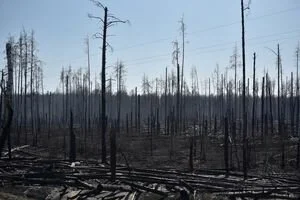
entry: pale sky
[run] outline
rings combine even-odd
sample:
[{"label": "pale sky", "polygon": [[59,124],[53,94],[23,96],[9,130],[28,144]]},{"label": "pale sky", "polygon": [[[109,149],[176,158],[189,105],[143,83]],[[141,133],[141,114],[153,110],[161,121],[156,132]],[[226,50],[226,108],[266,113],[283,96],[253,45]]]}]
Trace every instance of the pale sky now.
[{"label": "pale sky", "polygon": [[[185,78],[190,80],[191,67],[196,65],[199,78],[203,80],[209,78],[218,62],[222,72],[228,66],[230,57],[236,43],[241,53],[241,43],[240,0],[234,0],[145,0],[103,0],[102,3],[106,5],[111,13],[124,20],[130,20],[131,25],[121,24],[111,28],[107,34],[115,35],[108,40],[115,50],[107,53],[107,65],[115,64],[117,60],[122,60],[127,68],[126,80],[128,91],[136,86],[140,87],[143,74],[147,74],[150,79],[162,76],[163,78],[166,65],[170,70],[175,68],[172,64],[172,41],[181,39],[179,32],[179,21],[183,15],[186,26],[186,47]],[[88,18],[88,13],[103,17],[103,11],[88,0],[0,0],[0,47],[1,51],[0,66],[5,67],[4,53],[5,43],[10,35],[18,37],[23,27],[29,32],[33,28],[38,43],[39,57],[44,63],[44,82],[46,90],[54,90],[58,85],[61,68],[71,65],[73,69],[87,68],[87,58],[84,40],[89,34],[90,38],[92,81],[95,75],[99,76],[101,64],[101,40],[92,38],[93,34],[100,31],[100,24],[96,21]],[[295,49],[300,38],[300,0],[251,0],[250,11],[246,11],[246,55],[247,77],[252,77],[252,57],[254,50],[257,54],[257,71],[261,76],[264,68],[268,69],[270,73],[274,76],[275,64],[275,55],[265,47],[276,49],[276,44],[280,43],[284,73],[289,76],[291,71],[295,71]]]}]

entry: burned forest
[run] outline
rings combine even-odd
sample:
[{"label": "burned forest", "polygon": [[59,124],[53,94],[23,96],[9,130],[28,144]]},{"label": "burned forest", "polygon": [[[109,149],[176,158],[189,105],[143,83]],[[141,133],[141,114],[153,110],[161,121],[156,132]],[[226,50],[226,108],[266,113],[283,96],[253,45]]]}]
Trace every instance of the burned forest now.
[{"label": "burned forest", "polygon": [[[66,199],[184,199],[300,199],[300,94],[299,87],[300,37],[298,28],[295,43],[288,45],[280,40],[273,40],[266,44],[260,42],[257,52],[251,45],[252,40],[271,37],[265,34],[256,38],[248,36],[248,32],[256,28],[253,23],[265,17],[295,12],[293,8],[251,18],[256,9],[252,5],[261,3],[257,1],[235,0],[229,4],[237,4],[231,12],[238,13],[237,23],[218,26],[200,32],[223,28],[228,26],[236,32],[234,43],[230,43],[230,54],[224,52],[227,64],[218,61],[224,58],[216,55],[211,67],[200,63],[205,56],[197,56],[195,61],[191,62],[192,27],[202,23],[200,18],[195,25],[187,22],[185,14],[174,20],[176,35],[165,43],[171,50],[166,54],[168,66],[153,61],[148,69],[139,69],[125,60],[131,51],[148,57],[135,61],[139,64],[153,59],[151,52],[140,50],[148,43],[130,44],[118,58],[113,56],[119,47],[116,38],[123,41],[135,36],[122,34],[122,29],[136,29],[132,13],[124,12],[120,15],[114,7],[118,5],[107,1],[87,0],[82,2],[94,10],[85,9],[85,17],[96,31],[81,39],[81,46],[85,64],[79,66],[71,59],[68,65],[62,64],[50,65],[45,60],[52,58],[40,43],[39,27],[30,29],[20,26],[16,34],[11,34],[8,25],[1,46],[2,52],[0,91],[0,199],[45,199],[49,200]],[[167,39],[159,39],[148,44],[162,43]],[[152,27],[149,37],[159,31]],[[136,78],[130,75],[139,73],[134,71],[143,71]],[[56,49],[62,56],[66,49]],[[76,46],[70,43],[69,51]],[[50,42],[54,39],[49,31]],[[160,14],[158,10],[152,21]],[[218,35],[228,34],[220,31]]]}]

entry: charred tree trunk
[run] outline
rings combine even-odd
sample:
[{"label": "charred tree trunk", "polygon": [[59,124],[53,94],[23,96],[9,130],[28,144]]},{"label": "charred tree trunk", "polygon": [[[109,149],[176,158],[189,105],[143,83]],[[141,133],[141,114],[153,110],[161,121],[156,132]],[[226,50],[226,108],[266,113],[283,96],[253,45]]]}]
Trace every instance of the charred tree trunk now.
[{"label": "charred tree trunk", "polygon": [[254,138],[255,122],[256,114],[255,110],[256,106],[256,83],[255,70],[256,58],[256,54],[254,51],[253,58],[253,99],[252,114],[252,138]]},{"label": "charred tree trunk", "polygon": [[141,129],[140,125],[141,127],[141,118],[140,120],[141,116],[140,103],[140,95],[137,96],[138,108],[138,121],[137,126],[138,124],[138,131],[139,135],[141,132],[140,127]]},{"label": "charred tree trunk", "polygon": [[193,165],[193,152],[194,144],[193,137],[190,137],[190,142],[189,140],[190,145],[189,154],[189,168],[191,172],[192,172],[194,168]]},{"label": "charred tree trunk", "polygon": [[73,113],[74,112],[70,111],[70,125],[69,129],[70,133],[70,152],[69,156],[70,162],[72,162],[76,161],[76,137],[74,133],[73,126]]},{"label": "charred tree trunk", "polygon": [[102,155],[101,153],[102,159],[102,163],[106,163],[106,119],[106,50],[107,44],[106,40],[107,32],[107,14],[108,10],[106,6],[104,9],[104,19],[103,32],[102,55],[102,63],[101,82],[101,93],[102,111],[101,115],[102,129],[102,141],[101,139],[102,145]]},{"label": "charred tree trunk", "polygon": [[300,144],[299,127],[299,122],[300,106],[300,102],[299,85],[299,77],[298,73],[299,63],[299,50],[300,52],[299,43],[296,51],[296,61],[297,73],[296,77],[297,75],[297,102],[296,119],[296,128],[297,136],[299,137],[297,147],[297,162],[296,160],[297,164],[296,165],[297,169],[299,169],[299,164],[300,160],[299,162],[300,156]]},{"label": "charred tree trunk", "polygon": [[116,131],[117,131],[114,124],[113,125],[110,133],[110,165],[111,177],[111,181],[114,182],[116,177]]},{"label": "charred tree trunk", "polygon": [[295,108],[294,104],[293,85],[293,72],[291,72],[291,83],[290,98],[290,112],[291,128],[291,135],[294,136],[295,136],[294,118],[294,114],[295,114],[294,112]]},{"label": "charred tree trunk", "polygon": [[264,140],[264,108],[265,110],[264,106],[264,102],[265,96],[264,98],[265,82],[265,77],[263,77],[262,80],[262,87],[261,102],[261,140],[263,144]]},{"label": "charred tree trunk", "polygon": [[270,116],[271,132],[272,135],[274,135],[274,127],[273,112],[272,100],[271,87],[271,80],[269,80],[269,77],[267,73],[266,76],[266,85],[268,93],[269,99],[269,107],[270,111],[269,109]]},{"label": "charred tree trunk", "polygon": [[[12,102],[13,79],[13,72],[12,53],[12,45],[11,43],[7,43],[6,46],[7,65],[8,71],[8,75],[6,92],[5,97],[5,106],[6,112],[4,127],[2,131],[2,133],[0,137],[0,158],[2,155],[2,151],[4,147],[6,141],[10,136],[10,132],[13,115]],[[8,146],[9,152],[9,158],[11,158],[11,152],[10,145]]]},{"label": "charred tree trunk", "polygon": [[228,121],[227,116],[224,121],[225,121],[225,130],[224,145],[224,161],[225,165],[226,175],[227,176],[229,175],[229,171],[228,158]]},{"label": "charred tree trunk", "polygon": [[247,179],[247,165],[248,167],[247,160],[247,147],[246,143],[247,131],[247,119],[246,102],[246,98],[245,93],[246,93],[245,89],[246,79],[246,72],[245,53],[245,40],[244,21],[244,5],[243,0],[241,0],[241,9],[242,27],[242,52],[243,70],[243,81],[242,100],[242,104],[243,122],[243,169],[244,179]]},{"label": "charred tree trunk", "polygon": [[28,62],[27,58],[28,54],[28,46],[26,32],[24,36],[25,48],[25,60],[23,68],[24,66],[24,125],[25,139],[25,143],[26,145],[28,141],[27,124],[27,66]]}]

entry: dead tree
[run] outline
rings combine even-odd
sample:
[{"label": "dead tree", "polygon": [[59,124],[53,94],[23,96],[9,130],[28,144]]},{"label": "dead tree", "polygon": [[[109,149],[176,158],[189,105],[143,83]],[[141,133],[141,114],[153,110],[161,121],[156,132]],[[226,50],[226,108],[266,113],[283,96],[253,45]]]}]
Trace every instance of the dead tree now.
[{"label": "dead tree", "polygon": [[254,138],[255,121],[256,115],[255,117],[256,112],[255,114],[256,102],[256,86],[255,71],[256,58],[256,54],[254,51],[253,58],[253,98],[252,113],[252,137]]},{"label": "dead tree", "polygon": [[116,127],[119,133],[120,133],[121,114],[121,105],[122,91],[124,91],[124,80],[125,72],[125,67],[123,63],[122,62],[118,62],[115,69],[117,84],[117,127]]},{"label": "dead tree", "polygon": [[51,126],[52,112],[51,113],[52,109],[51,111],[52,104],[51,99],[52,99],[51,96],[52,96],[51,91],[48,96],[48,141],[50,138]]},{"label": "dead tree", "polygon": [[181,96],[180,107],[180,117],[179,130],[183,129],[182,128],[182,124],[183,118],[182,120],[183,114],[183,91],[184,83],[183,85],[184,79],[184,69],[185,53],[185,38],[186,32],[185,34],[186,28],[183,17],[182,18],[179,23],[180,23],[180,29],[182,36],[182,55],[181,72],[181,85],[180,92]]},{"label": "dead tree", "polygon": [[115,181],[116,173],[116,130],[115,126],[117,125],[113,124],[111,129],[110,138],[110,167],[111,177],[111,181]]},{"label": "dead tree", "polygon": [[[278,131],[281,138],[281,168],[284,168],[285,166],[285,147],[283,134],[282,127],[281,114],[282,116],[281,108],[280,103],[281,105],[280,96],[280,80],[282,86],[282,70],[281,61],[280,52],[279,43],[277,46],[277,52],[276,54],[273,50],[273,53],[275,53],[277,57],[277,59],[278,81],[278,100],[277,105],[278,103]],[[281,88],[282,90],[282,87]]]},{"label": "dead tree", "polygon": [[231,57],[231,61],[230,59],[231,64],[231,68],[235,69],[234,70],[234,86],[235,90],[234,105],[234,120],[238,119],[237,118],[237,109],[238,111],[237,100],[238,102],[237,97],[238,92],[237,89],[237,76],[238,60],[238,56],[239,58],[237,46],[235,46],[233,54]]},{"label": "dead tree", "polygon": [[24,125],[25,139],[25,143],[26,145],[28,141],[27,124],[27,80],[28,58],[28,46],[27,35],[24,29],[24,36],[25,52],[25,59],[23,67],[24,69]]},{"label": "dead tree", "polygon": [[[0,137],[0,157],[1,157],[4,146],[10,134],[11,125],[13,116],[12,101],[13,81],[13,72],[12,53],[12,44],[7,42],[6,47],[7,65],[8,73],[7,86],[5,92],[5,107],[6,111],[5,122],[3,128],[2,133]],[[9,152],[11,151],[9,145]],[[4,88],[0,88],[3,90],[4,90]]]},{"label": "dead tree", "polygon": [[70,136],[70,151],[69,156],[70,162],[72,162],[76,161],[76,137],[74,133],[73,126],[73,113],[74,112],[70,111],[70,124],[69,128]]},{"label": "dead tree", "polygon": [[139,94],[137,97],[137,115],[138,123],[137,121],[138,131],[139,135],[141,132],[141,108],[140,104],[141,106],[140,99],[141,99]]},{"label": "dead tree", "polygon": [[37,141],[35,141],[35,135],[36,133],[34,129],[33,105],[33,94],[34,96],[33,89],[33,85],[34,79],[33,75],[34,65],[34,49],[35,51],[34,42],[34,33],[32,30],[30,41],[31,45],[30,46],[30,103],[31,121],[31,125],[32,139],[32,145],[35,146],[37,145]]},{"label": "dead tree", "polygon": [[[269,78],[268,72],[266,75],[266,92],[268,92],[269,100],[269,108],[270,118],[271,130],[271,134],[274,135],[274,127],[273,112],[272,100],[271,85],[271,80]],[[266,95],[267,97],[267,94]]]},{"label": "dead tree", "polygon": [[265,116],[264,115],[264,102],[265,96],[264,98],[265,92],[265,77],[263,77],[262,80],[262,86],[261,101],[261,141],[264,142],[264,125],[265,127],[264,120]]},{"label": "dead tree", "polygon": [[167,121],[168,115],[167,110],[168,106],[167,101],[168,97],[167,99],[168,83],[167,85],[168,81],[168,73],[167,68],[166,66],[165,73],[165,98],[164,107],[165,105],[164,109],[165,113],[164,112],[165,116],[164,114],[165,118],[165,134],[167,134]]},{"label": "dead tree", "polygon": [[91,80],[90,63],[90,51],[89,38],[87,35],[86,41],[87,49],[88,65],[88,99],[87,104],[88,102],[88,130],[90,134],[91,128],[91,124],[89,123],[91,123],[90,119],[91,115]]},{"label": "dead tree", "polygon": [[228,133],[228,121],[227,116],[224,121],[225,123],[225,129],[224,144],[224,161],[225,165],[226,175],[227,176],[229,175],[229,171],[228,158],[228,136],[229,138]]},{"label": "dead tree", "polygon": [[[66,87],[65,85],[66,89],[66,111],[69,111],[69,73],[66,77]],[[65,160],[66,158],[66,154],[67,156],[66,151],[66,133],[64,130],[63,141],[64,157]]]},{"label": "dead tree", "polygon": [[177,68],[177,85],[176,102],[176,122],[175,131],[177,135],[180,131],[179,129],[180,113],[180,74],[179,57],[179,52],[178,41],[173,41],[174,49],[172,56],[173,56],[173,63]]},{"label": "dead tree", "polygon": [[90,0],[98,7],[99,7],[104,10],[104,18],[99,17],[88,14],[89,18],[91,18],[96,19],[100,21],[102,25],[103,32],[94,34],[95,38],[101,38],[102,40],[102,60],[101,81],[101,106],[102,110],[101,114],[102,134],[102,141],[101,139],[102,147],[102,163],[106,163],[106,123],[107,119],[106,112],[106,54],[107,46],[110,46],[107,41],[107,29],[119,23],[126,23],[129,21],[125,21],[121,20],[113,15],[108,13],[108,8],[98,1],[94,0]]},{"label": "dead tree", "polygon": [[195,138],[192,136],[189,138],[189,147],[190,145],[189,152],[189,168],[191,172],[192,172],[194,168],[193,165],[193,155],[194,141]]},{"label": "dead tree", "polygon": [[300,102],[299,85],[299,77],[298,73],[299,63],[300,49],[299,42],[296,51],[296,66],[297,70],[296,75],[297,79],[296,81],[297,87],[296,94],[297,98],[297,102],[296,119],[296,133],[299,138],[298,140],[297,149],[297,169],[299,169],[300,152],[300,144],[299,127],[299,120],[300,106]]},{"label": "dead tree", "polygon": [[243,123],[243,169],[244,179],[247,179],[247,165],[248,167],[247,160],[247,147],[246,142],[247,138],[247,119],[246,102],[246,98],[245,94],[246,92],[245,88],[246,80],[246,72],[245,53],[245,39],[244,20],[244,13],[245,9],[249,9],[249,7],[245,8],[244,7],[244,2],[245,1],[241,0],[241,9],[242,27],[242,56],[243,74],[243,80],[242,99],[242,105]]},{"label": "dead tree", "polygon": [[293,72],[291,72],[291,79],[290,88],[291,86],[290,91],[290,113],[291,129],[291,135],[294,136],[295,136],[294,118],[295,113],[294,112],[295,108],[294,103],[293,85],[294,84],[293,79]]}]

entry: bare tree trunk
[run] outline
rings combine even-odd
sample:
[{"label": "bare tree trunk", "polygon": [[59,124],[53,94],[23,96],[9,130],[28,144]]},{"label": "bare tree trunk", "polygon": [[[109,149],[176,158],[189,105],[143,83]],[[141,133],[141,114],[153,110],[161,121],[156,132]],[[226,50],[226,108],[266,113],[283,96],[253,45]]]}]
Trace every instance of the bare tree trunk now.
[{"label": "bare tree trunk", "polygon": [[[281,70],[281,65],[280,52],[279,43],[277,46],[277,59],[278,77],[278,118],[279,134],[281,138],[281,168],[283,169],[285,166],[285,153],[284,139],[282,129],[281,114],[281,110],[280,103],[281,105],[280,96],[280,80],[282,79],[282,75],[280,78]],[[281,83],[282,85],[282,80]]]},{"label": "bare tree trunk", "polygon": [[76,161],[76,137],[74,133],[73,126],[73,113],[71,109],[70,114],[70,124],[69,128],[70,134],[70,152],[69,156],[70,162],[72,162]]},{"label": "bare tree trunk", "polygon": [[256,53],[254,51],[253,58],[253,99],[252,114],[252,138],[254,138],[255,121],[256,115],[255,111],[256,103],[256,85],[255,70],[256,57]]},{"label": "bare tree trunk", "polygon": [[[13,72],[12,53],[12,45],[11,43],[7,43],[6,46],[7,65],[8,71],[8,75],[6,92],[5,99],[5,106],[6,112],[4,127],[2,131],[2,133],[0,137],[0,157],[1,157],[4,146],[7,139],[8,138],[10,137],[10,132],[13,115],[12,102],[13,81]],[[11,158],[11,149],[10,145],[8,146],[9,152],[9,158]]]},{"label": "bare tree trunk", "polygon": [[51,104],[52,106],[51,102],[52,104],[51,99],[51,91],[48,96],[49,100],[48,98],[48,141],[50,138],[51,125],[51,121],[52,117],[51,118],[52,114]]},{"label": "bare tree trunk", "polygon": [[23,55],[23,40],[22,36],[20,36],[19,41],[19,63],[18,80],[18,107],[17,112],[19,112],[18,122],[19,122],[18,126],[17,137],[17,145],[20,145],[20,137],[22,129],[22,114],[21,110],[22,102],[22,73]]},{"label": "bare tree trunk", "polygon": [[191,136],[189,140],[190,145],[189,154],[189,168],[191,172],[194,170],[193,163],[193,153],[194,143],[193,139],[195,139]]},{"label": "bare tree trunk", "polygon": [[135,127],[137,131],[138,129],[138,100],[137,91],[137,87],[135,87]]},{"label": "bare tree trunk", "polygon": [[101,115],[102,124],[102,163],[106,163],[106,120],[106,68],[106,48],[107,44],[106,40],[107,30],[107,11],[108,11],[107,7],[105,7],[104,12],[104,17],[103,34],[102,53],[102,64],[101,81],[102,105],[102,117]]},{"label": "bare tree trunk", "polygon": [[297,169],[299,169],[300,151],[300,143],[299,126],[299,120],[300,106],[300,102],[299,85],[299,77],[298,73],[299,63],[299,55],[300,51],[299,42],[298,45],[296,52],[296,61],[297,73],[296,77],[297,75],[297,102],[296,119],[296,128],[297,136],[299,137],[297,147],[297,165],[296,163]]},{"label": "bare tree trunk", "polygon": [[[69,110],[69,73],[66,77],[66,109],[68,113]],[[66,150],[66,133],[64,130],[63,141],[64,157],[65,160],[66,158],[67,153]]]},{"label": "bare tree trunk", "polygon": [[176,109],[177,113],[176,116],[176,134],[179,134],[180,130],[180,125],[179,127],[180,121],[180,68],[177,60],[177,94]]},{"label": "bare tree trunk", "polygon": [[138,124],[137,122],[138,128],[138,133],[141,134],[141,111],[140,106],[141,108],[140,103],[140,95],[137,96],[137,100],[138,106],[137,104],[138,108],[137,106],[138,110]]},{"label": "bare tree trunk", "polygon": [[28,46],[26,33],[24,33],[25,50],[25,60],[23,68],[24,66],[24,125],[25,139],[25,143],[26,145],[28,141],[27,124],[27,66],[28,62],[27,58],[28,54]]},{"label": "bare tree trunk", "polygon": [[293,72],[291,72],[291,83],[290,98],[290,112],[291,128],[291,135],[293,136],[297,135],[295,134],[294,119],[294,113],[295,115],[294,111],[295,107],[294,104],[293,87],[293,83],[294,85],[293,78]]},{"label": "bare tree trunk", "polygon": [[91,78],[90,61],[90,52],[89,41],[89,37],[87,37],[87,48],[88,64],[88,131],[90,135],[91,133],[91,124],[90,120],[91,114]]},{"label": "bare tree trunk", "polygon": [[165,77],[165,110],[164,108],[165,112],[165,135],[167,132],[167,120],[168,116],[167,109],[168,105],[167,102],[167,98],[168,84],[167,85],[168,79],[167,68],[166,66]]},{"label": "bare tree trunk", "polygon": [[226,116],[225,121],[225,130],[224,145],[224,160],[226,172],[226,176],[229,176],[229,172],[228,157],[228,120]]},{"label": "bare tree trunk", "polygon": [[264,117],[265,119],[264,114],[264,99],[265,99],[264,95],[265,85],[264,87],[265,83],[265,77],[263,77],[262,80],[262,87],[261,102],[261,141],[264,142]]},{"label": "bare tree trunk", "polygon": [[245,53],[245,40],[244,21],[244,7],[243,0],[241,0],[241,4],[242,30],[242,51],[243,69],[243,89],[242,94],[243,104],[242,108],[243,118],[243,169],[244,179],[247,179],[247,165],[248,167],[247,160],[247,147],[246,142],[247,138],[247,120],[246,101],[245,92],[246,76],[246,72]]},{"label": "bare tree trunk", "polygon": [[180,120],[179,126],[179,130],[180,132],[182,128],[183,118],[183,98],[184,76],[184,69],[185,53],[185,24],[182,17],[181,23],[181,27],[182,41],[182,62],[181,71],[181,87],[180,92],[181,96],[180,107],[180,116],[179,120]]},{"label": "bare tree trunk", "polygon": [[110,165],[111,177],[111,181],[115,182],[116,172],[116,130],[115,125],[113,125],[110,134],[111,132],[110,137]]},{"label": "bare tree trunk", "polygon": [[274,127],[273,112],[272,100],[271,87],[271,80],[269,80],[269,76],[270,75],[266,74],[266,88],[267,88],[266,90],[268,91],[269,101],[269,105],[270,111],[269,109],[270,114],[270,118],[271,130],[271,134],[274,135]]},{"label": "bare tree trunk", "polygon": [[33,102],[33,78],[34,60],[34,46],[33,35],[33,31],[30,39],[31,45],[30,54],[31,52],[30,60],[31,58],[30,65],[30,103],[31,121],[31,125],[32,139],[32,145],[35,146],[36,146],[35,135],[36,134],[34,129],[34,125]]}]

